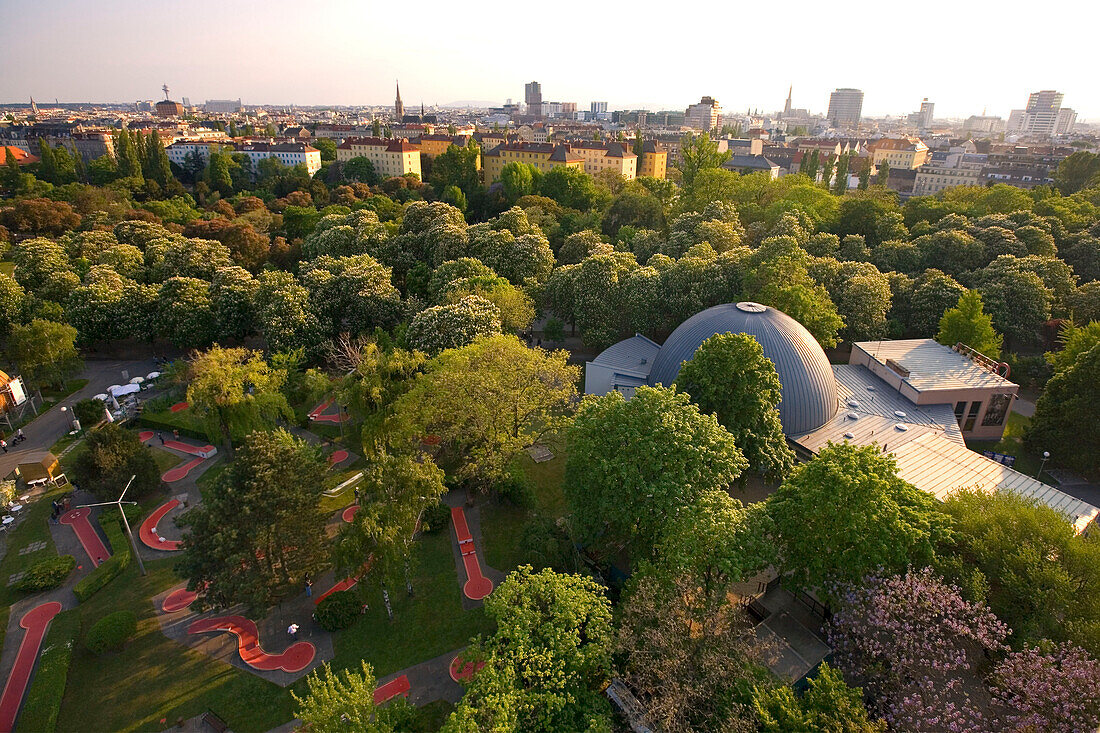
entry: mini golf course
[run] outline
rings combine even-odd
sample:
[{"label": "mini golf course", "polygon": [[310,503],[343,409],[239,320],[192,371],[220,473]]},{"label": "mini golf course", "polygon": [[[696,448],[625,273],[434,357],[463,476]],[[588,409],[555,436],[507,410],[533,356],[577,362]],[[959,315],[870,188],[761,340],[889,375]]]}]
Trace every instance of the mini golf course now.
[{"label": "mini golf course", "polygon": [[475,663],[471,662],[467,662],[463,659],[461,654],[457,654],[449,665],[449,673],[451,678],[456,682],[460,682],[469,679],[475,673],[484,667],[486,663],[481,661]]},{"label": "mini golf course", "polygon": [[327,412],[333,405],[335,400],[331,398],[316,406],[309,414],[310,421],[333,423],[339,423],[345,420],[338,405],[334,413]]},{"label": "mini golf course", "polygon": [[179,551],[181,542],[166,539],[158,533],[157,528],[159,521],[172,510],[181,504],[178,500],[172,499],[158,508],[147,518],[143,521],[139,529],[139,537],[145,545],[153,549],[164,551]]},{"label": "mini golf course", "polygon": [[111,555],[93,526],[90,520],[91,509],[86,506],[68,511],[60,517],[59,522],[72,528],[94,567],[97,567]]},{"label": "mini golf course", "polygon": [[41,645],[51,621],[62,609],[61,603],[55,601],[42,604],[27,612],[20,621],[20,625],[25,631],[12,670],[0,699],[0,733],[10,733],[13,729],[39,653]]},{"label": "mini golf course", "polygon": [[359,505],[351,505],[343,510],[341,514],[342,520],[346,523],[351,523],[356,513],[360,509]]},{"label": "mini golf course", "polygon": [[328,461],[330,466],[335,466],[347,460],[350,455],[348,451],[342,449],[338,449],[328,456]]},{"label": "mini golf course", "polygon": [[467,576],[467,580],[463,587],[463,592],[470,600],[481,600],[488,596],[493,590],[493,583],[489,578],[485,577],[482,571],[472,536],[469,530],[464,511],[461,507],[455,507],[451,509],[452,521]]},{"label": "mini golf course", "polygon": [[376,688],[374,692],[374,701],[376,705],[383,703],[399,695],[403,695],[407,696],[411,688],[409,680],[405,674],[400,676]]},{"label": "mini golf course", "polygon": [[198,597],[198,593],[188,590],[185,586],[172,591],[162,602],[162,610],[166,613],[174,613],[188,608]]},{"label": "mini golf course", "polygon": [[219,632],[229,632],[238,638],[238,651],[243,662],[247,665],[261,671],[282,671],[290,673],[301,672],[314,660],[315,648],[311,642],[297,641],[280,654],[272,654],[263,650],[259,643],[256,623],[242,616],[230,615],[197,620],[188,627],[188,634]]}]

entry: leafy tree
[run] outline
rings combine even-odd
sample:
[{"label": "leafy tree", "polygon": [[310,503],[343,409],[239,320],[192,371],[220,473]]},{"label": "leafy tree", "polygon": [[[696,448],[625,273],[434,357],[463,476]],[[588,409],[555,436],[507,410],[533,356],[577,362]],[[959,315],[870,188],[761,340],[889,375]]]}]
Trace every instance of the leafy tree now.
[{"label": "leafy tree", "polygon": [[800,697],[788,686],[778,686],[767,689],[756,689],[754,703],[763,733],[801,733],[805,731],[831,731],[837,733],[885,733],[886,721],[870,718],[864,705],[862,688],[848,686],[840,673],[826,663],[822,663],[816,675],[808,679],[808,687]]},{"label": "leafy tree", "polygon": [[378,448],[371,443],[381,434],[384,420],[391,415],[396,400],[412,386],[413,379],[427,361],[423,353],[399,348],[380,340],[363,339],[356,341],[340,339],[340,346],[334,344],[329,358],[338,368],[346,373],[336,390],[338,404],[342,405],[353,415],[364,421],[364,451],[372,455]]},{"label": "leafy tree", "polygon": [[999,273],[979,288],[993,321],[994,326],[1006,336],[1010,343],[1017,346],[1032,344],[1038,342],[1040,326],[1051,317],[1051,294],[1038,275],[1020,270],[1009,270]]},{"label": "leafy tree", "polygon": [[849,183],[848,179],[850,154],[845,153],[840,156],[836,165],[836,179],[834,187],[834,193],[839,196],[843,196],[848,189]]},{"label": "leafy tree", "polygon": [[208,282],[193,277],[170,277],[160,287],[158,296],[157,315],[160,325],[159,332],[172,340],[178,347],[202,347],[211,343],[217,336],[215,316]]},{"label": "leafy tree", "polygon": [[1086,188],[1095,186],[1100,183],[1100,156],[1086,151],[1078,151],[1067,157],[1060,162],[1054,177],[1056,186],[1063,195],[1068,196]]},{"label": "leafy tree", "polygon": [[870,187],[871,167],[871,159],[867,158],[864,162],[864,164],[859,173],[859,177],[858,190],[866,190]]},{"label": "leafy tree", "polygon": [[360,659],[361,671],[344,670],[334,674],[328,663],[310,673],[305,680],[309,691],[301,697],[292,690],[291,694],[297,704],[296,716],[311,730],[320,733],[346,733],[349,729],[366,733],[395,733],[406,728],[412,718],[412,708],[402,696],[383,706],[376,705],[373,698],[376,681],[372,666]]},{"label": "leafy tree", "polygon": [[453,304],[459,302],[472,295],[480,297],[494,304],[500,311],[500,330],[513,333],[526,329],[535,319],[534,303],[526,293],[503,278],[493,275],[454,280],[447,284],[446,288],[440,295],[444,301]]},{"label": "leafy tree", "polygon": [[989,357],[995,359],[1000,357],[1003,337],[993,329],[991,316],[984,314],[981,296],[976,290],[969,290],[960,297],[956,306],[946,311],[940,321],[940,325],[936,340],[945,345],[952,346],[961,342]]},{"label": "leafy tree", "polygon": [[922,337],[928,337],[937,332],[938,325],[945,311],[957,304],[958,300],[966,293],[966,289],[953,278],[936,269],[928,269],[913,284],[910,299],[909,332]]},{"label": "leafy tree", "polygon": [[533,194],[536,187],[535,183],[538,172],[530,165],[513,161],[504,165],[501,171],[501,181],[505,199],[509,204],[513,204],[523,196]]},{"label": "leafy tree", "polygon": [[376,185],[380,182],[380,178],[376,171],[372,161],[368,158],[363,156],[356,156],[344,162],[341,169],[344,179],[352,181],[356,181],[370,185]]},{"label": "leafy tree", "polygon": [[812,181],[816,181],[818,171],[820,167],[820,154],[818,149],[814,149],[808,153],[803,153],[805,162],[800,167],[800,172],[808,177]]},{"label": "leafy tree", "polygon": [[1079,327],[1072,323],[1067,323],[1058,337],[1062,347],[1059,351],[1048,352],[1045,356],[1047,361],[1054,367],[1055,371],[1063,371],[1074,365],[1079,355],[1088,351],[1093,347],[1100,343],[1100,322],[1093,321],[1084,326]]},{"label": "leafy tree", "polygon": [[202,590],[201,603],[218,608],[228,608],[243,602],[254,612],[261,611],[273,602],[277,590],[323,568],[327,558],[324,528],[325,517],[318,508],[327,463],[319,449],[282,430],[271,432],[255,431],[244,439],[232,463],[203,497],[203,501],[185,515],[190,531],[183,539],[183,555],[176,569],[188,579],[189,590]]},{"label": "leafy tree", "polygon": [[371,332],[376,326],[389,327],[397,323],[400,307],[400,295],[392,282],[392,271],[367,254],[348,257],[332,257],[324,255],[301,265],[301,277],[303,284],[310,290],[312,309],[329,334],[333,335],[345,331],[356,333]]},{"label": "leafy tree", "polygon": [[712,141],[708,133],[705,132],[699,135],[687,134],[681,142],[681,156],[682,162],[681,169],[683,186],[688,189],[692,189],[696,176],[703,170],[718,168],[732,156],[729,152],[720,153],[716,142]]},{"label": "leafy tree", "polygon": [[610,729],[610,707],[599,689],[611,674],[612,610],[602,587],[590,578],[544,570],[535,574],[529,565],[519,568],[485,600],[485,613],[496,622],[497,631],[489,637],[477,638],[463,654],[466,659],[485,661],[485,667],[474,674],[454,712],[442,730],[451,733],[486,730],[509,731],[594,731]]},{"label": "leafy tree", "polygon": [[333,161],[337,159],[336,141],[326,138],[319,137],[310,139],[310,144],[315,147],[320,151],[322,161]]},{"label": "leafy tree", "polygon": [[1079,355],[1072,365],[1052,377],[1037,401],[1035,414],[1025,436],[1025,445],[1034,453],[1049,451],[1057,456],[1058,460],[1078,470],[1092,472],[1100,471],[1100,406],[1095,398],[1095,387],[1100,381],[1100,346],[1095,346]]},{"label": "leafy tree", "polygon": [[[709,337],[682,367],[677,378],[677,387],[690,394],[702,412],[715,414],[718,420],[734,437],[735,441],[751,468],[776,476],[783,476],[794,466],[795,456],[786,443],[777,407],[782,397],[782,387],[772,362],[764,356],[762,347],[752,335],[725,333]],[[746,476],[742,474],[741,483],[743,487]]]},{"label": "leafy tree", "polygon": [[21,376],[30,384],[39,387],[51,384],[62,390],[66,379],[80,372],[84,365],[74,345],[77,337],[77,330],[67,324],[35,318],[26,324],[12,327],[8,341],[7,356],[18,365]]},{"label": "leafy tree", "polygon": [[115,157],[118,163],[118,172],[121,178],[142,177],[142,168],[140,158],[134,142],[127,129],[123,127],[120,131],[115,142]]},{"label": "leafy tree", "polygon": [[884,160],[877,165],[878,171],[876,178],[876,184],[884,186],[888,186],[890,171],[890,166],[888,160]]},{"label": "leafy tree", "polygon": [[233,449],[232,437],[234,433],[240,434],[267,427],[277,418],[293,419],[293,414],[281,390],[286,377],[285,372],[271,368],[259,353],[242,348],[224,348],[217,345],[205,352],[196,352],[188,366],[187,400],[193,412],[206,422],[208,435],[212,438],[220,434],[224,447],[232,455]]},{"label": "leafy tree", "polygon": [[639,387],[629,402],[617,390],[600,397],[589,397],[583,402],[570,431],[564,488],[573,516],[573,527],[583,544],[594,545],[614,555],[621,548],[637,561],[653,553],[653,541],[676,512],[695,503],[706,489],[727,489],[748,465],[735,441],[713,415],[701,413],[686,394],[674,389]]},{"label": "leafy tree", "polygon": [[[145,447],[135,434],[112,423],[106,423],[100,427],[88,431],[85,438],[85,447],[76,456],[74,471],[79,478],[82,487],[88,490],[100,501],[115,501],[134,475],[126,499],[140,498],[160,487],[160,472],[150,450]],[[103,418],[104,410],[103,403],[98,401],[98,418]],[[92,428],[90,421],[83,421],[86,428]]]},{"label": "leafy tree", "polygon": [[11,277],[5,274],[0,274],[0,338],[5,338],[9,333],[12,326],[18,322],[20,313],[27,296],[22,287]]},{"label": "leafy tree", "polygon": [[248,271],[240,267],[226,267],[218,270],[210,287],[210,295],[218,334],[225,338],[242,339],[256,331],[255,297],[259,284]]},{"label": "leafy tree", "polygon": [[19,243],[11,251],[10,256],[16,267],[14,274],[16,281],[26,290],[41,298],[63,303],[75,287],[79,285],[80,279],[74,272],[66,251],[59,243],[43,238],[33,238]]},{"label": "leafy tree", "polygon": [[429,181],[437,191],[443,191],[447,186],[455,185],[464,193],[468,200],[473,201],[480,192],[481,186],[479,167],[480,149],[471,137],[466,146],[451,145],[444,152],[433,159]]},{"label": "leafy tree", "polygon": [[309,290],[300,284],[291,273],[280,271],[265,271],[260,275],[254,301],[256,322],[270,349],[275,352],[292,350],[298,348],[313,348],[319,339],[320,327],[309,303]]},{"label": "leafy tree", "polygon": [[794,587],[835,595],[835,583],[857,583],[865,576],[880,569],[901,570],[908,566],[926,564],[935,557],[935,545],[948,530],[949,520],[939,509],[935,498],[899,478],[894,460],[876,445],[859,447],[847,443],[826,445],[815,458],[796,467],[768,501],[769,514],[774,522],[783,572]]},{"label": "leafy tree", "polygon": [[1100,663],[1081,649],[1068,644],[1053,645],[1043,644],[1008,654],[993,670],[990,685],[1000,730],[1055,732],[1095,730],[1100,724]]},{"label": "leafy tree", "polygon": [[489,336],[501,333],[501,310],[490,301],[478,295],[467,295],[454,303],[430,307],[417,314],[411,321],[407,335],[410,346],[433,356],[446,349],[464,347],[480,337]]},{"label": "leafy tree", "polygon": [[478,339],[468,346],[444,351],[429,362],[410,390],[396,401],[395,412],[400,423],[417,431],[415,435],[436,434],[462,460],[457,476],[489,483],[502,476],[505,468],[521,451],[557,432],[573,408],[579,371],[577,367],[568,365],[566,352],[530,349],[514,336],[498,335]]},{"label": "leafy tree", "polygon": [[902,216],[893,198],[884,198],[871,190],[866,193],[854,192],[840,200],[835,232],[840,236],[857,235],[864,237],[866,244],[873,249],[886,241],[907,238],[908,234]]},{"label": "leafy tree", "polygon": [[593,178],[580,169],[566,166],[556,166],[540,178],[538,189],[540,194],[554,200],[563,206],[581,211],[586,211],[595,208],[601,197],[600,191],[596,188]]}]

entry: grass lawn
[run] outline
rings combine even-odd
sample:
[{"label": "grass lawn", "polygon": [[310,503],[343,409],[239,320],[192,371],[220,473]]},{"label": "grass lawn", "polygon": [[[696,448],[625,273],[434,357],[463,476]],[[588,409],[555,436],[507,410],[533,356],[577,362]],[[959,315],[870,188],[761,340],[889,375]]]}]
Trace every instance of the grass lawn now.
[{"label": "grass lawn", "polygon": [[378,582],[370,580],[360,587],[370,608],[351,628],[337,633],[334,641],[335,651],[334,668],[357,667],[361,658],[371,664],[378,678],[466,645],[472,636],[492,631],[493,625],[481,609],[466,611],[462,609],[460,591],[452,554],[450,532],[440,532],[423,536],[419,543],[413,581],[414,596],[410,599],[401,587],[390,589],[395,622],[388,622]]},{"label": "grass lawn", "polygon": [[[50,534],[48,525],[51,508],[51,500],[65,494],[71,487],[67,487],[53,488],[24,509],[25,515],[18,526],[7,535],[8,549],[0,561],[0,605],[9,605],[25,595],[7,584],[10,575],[28,568],[35,562],[41,559],[58,555]],[[44,548],[22,555],[19,551],[34,542],[45,542]]]},{"label": "grass lawn", "polygon": [[[150,597],[180,581],[171,570],[174,559],[146,563],[150,575],[141,578],[135,563],[78,609],[81,620],[80,641],[75,647],[57,730],[109,730],[113,731],[160,730],[159,719],[171,721],[194,716],[210,709],[224,719],[235,732],[264,732],[293,718],[294,703],[287,690],[171,641],[161,633]],[[82,647],[83,635],[98,619],[121,608],[136,611],[139,621],[137,635],[122,651],[97,657]]]},{"label": "grass lawn", "polygon": [[519,458],[520,465],[532,482],[535,496],[535,507],[533,511],[504,502],[490,502],[482,507],[482,532],[486,562],[492,567],[506,573],[518,566],[522,560],[519,544],[523,528],[535,513],[554,519],[563,516],[567,511],[565,498],[562,490],[565,462],[565,456],[558,452],[552,460],[536,464],[526,453]]},{"label": "grass lawn", "polygon": [[228,459],[223,459],[208,469],[196,479],[196,484],[200,490],[200,494],[205,497],[208,490],[217,480],[220,475],[225,471],[229,464]]},{"label": "grass lawn", "polygon": [[182,462],[180,457],[162,448],[150,446],[150,450],[157,465],[158,469],[162,474],[166,471]]},{"label": "grass lawn", "polygon": [[1026,451],[1023,445],[1023,434],[1031,419],[1014,412],[1010,412],[1004,434],[1000,441],[967,441],[967,446],[973,450],[979,452],[987,450],[1009,455],[1016,456],[1015,470],[1034,477],[1039,470],[1041,462],[1040,457]]}]

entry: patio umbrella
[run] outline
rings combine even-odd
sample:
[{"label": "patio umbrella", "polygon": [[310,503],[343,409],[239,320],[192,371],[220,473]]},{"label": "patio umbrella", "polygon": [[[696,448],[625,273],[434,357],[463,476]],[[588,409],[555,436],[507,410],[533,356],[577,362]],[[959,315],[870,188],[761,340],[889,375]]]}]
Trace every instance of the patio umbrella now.
[{"label": "patio umbrella", "polygon": [[132,384],[139,385],[145,381],[145,378],[138,376],[132,378],[129,383]]}]

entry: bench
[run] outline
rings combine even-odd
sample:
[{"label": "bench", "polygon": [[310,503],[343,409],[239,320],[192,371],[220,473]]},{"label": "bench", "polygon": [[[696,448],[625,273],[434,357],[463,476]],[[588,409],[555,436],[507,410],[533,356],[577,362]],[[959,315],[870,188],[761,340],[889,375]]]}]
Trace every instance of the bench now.
[{"label": "bench", "polygon": [[208,711],[202,715],[201,720],[203,724],[208,726],[218,733],[226,733],[229,729],[229,725],[212,711]]}]

